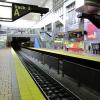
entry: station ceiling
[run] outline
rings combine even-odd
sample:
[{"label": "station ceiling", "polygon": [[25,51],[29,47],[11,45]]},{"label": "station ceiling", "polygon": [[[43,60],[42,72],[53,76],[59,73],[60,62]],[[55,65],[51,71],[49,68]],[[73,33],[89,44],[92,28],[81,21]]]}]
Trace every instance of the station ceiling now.
[{"label": "station ceiling", "polygon": [[43,6],[43,4],[48,0],[7,0],[5,1],[12,2],[21,3],[30,4],[34,5]]},{"label": "station ceiling", "polygon": [[[34,13],[30,13],[17,20],[13,22],[6,22],[0,21],[0,24],[5,27],[5,26],[9,27],[10,25],[10,27],[21,28],[32,28],[35,23],[37,23],[38,19],[39,21],[40,15],[41,14]],[[45,3],[49,0],[0,0],[0,1],[9,2],[20,3],[27,4],[36,5],[42,7],[44,7]]]}]

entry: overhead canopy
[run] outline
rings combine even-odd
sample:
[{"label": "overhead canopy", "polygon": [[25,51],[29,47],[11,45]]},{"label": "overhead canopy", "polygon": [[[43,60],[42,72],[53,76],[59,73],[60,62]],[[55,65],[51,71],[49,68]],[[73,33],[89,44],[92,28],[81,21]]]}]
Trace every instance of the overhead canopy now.
[{"label": "overhead canopy", "polygon": [[76,1],[76,11],[90,14],[97,14],[100,10],[100,0],[79,0],[81,1],[77,0]]},{"label": "overhead canopy", "polygon": [[86,4],[94,6],[99,6],[100,8],[100,0],[85,0],[85,4]]},{"label": "overhead canopy", "polygon": [[100,15],[90,14],[82,13],[78,15],[78,18],[85,18],[89,20],[98,28],[100,28]]},{"label": "overhead canopy", "polygon": [[78,18],[85,18],[91,21],[96,27],[100,28],[100,0],[79,0],[81,1],[77,0],[76,1],[76,11],[81,12],[78,16]]}]

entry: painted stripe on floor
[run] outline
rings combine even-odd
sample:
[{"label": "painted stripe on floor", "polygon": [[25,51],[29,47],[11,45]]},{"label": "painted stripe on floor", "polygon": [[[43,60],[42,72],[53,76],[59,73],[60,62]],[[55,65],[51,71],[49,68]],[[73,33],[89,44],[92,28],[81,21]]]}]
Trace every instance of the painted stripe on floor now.
[{"label": "painted stripe on floor", "polygon": [[66,52],[62,50],[58,50],[50,49],[43,48],[39,48],[27,47],[30,49],[42,51],[56,54],[67,56],[78,58],[89,60],[96,61],[96,62],[100,62],[100,58],[96,58],[93,56],[88,56],[88,54],[86,55],[80,55]]},{"label": "painted stripe on floor", "polygon": [[13,57],[16,67],[17,80],[18,80],[19,89],[21,97],[21,100],[46,100],[42,93],[41,92],[38,87],[33,80],[23,65],[15,52],[11,47],[11,50]]}]

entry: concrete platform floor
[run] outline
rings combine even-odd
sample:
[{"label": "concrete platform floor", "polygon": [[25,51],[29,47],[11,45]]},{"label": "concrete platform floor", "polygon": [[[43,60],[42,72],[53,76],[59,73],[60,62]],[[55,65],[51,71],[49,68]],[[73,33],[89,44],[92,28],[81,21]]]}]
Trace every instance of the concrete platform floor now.
[{"label": "concrete platform floor", "polygon": [[16,74],[15,65],[12,57],[11,50],[10,48],[3,48],[5,49],[0,49],[0,100],[20,100],[19,88],[18,85],[16,77]]}]

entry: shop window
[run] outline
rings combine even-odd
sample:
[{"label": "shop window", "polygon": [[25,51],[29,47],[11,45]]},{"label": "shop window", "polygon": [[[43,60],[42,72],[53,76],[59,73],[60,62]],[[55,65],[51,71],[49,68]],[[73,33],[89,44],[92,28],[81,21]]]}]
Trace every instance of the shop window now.
[{"label": "shop window", "polygon": [[70,24],[71,25],[76,23],[76,13],[74,9],[68,12],[68,24]]},{"label": "shop window", "polygon": [[69,41],[75,42],[76,41],[83,41],[84,37],[85,36],[81,33],[83,32],[69,32]]},{"label": "shop window", "polygon": [[76,15],[75,6],[75,2],[72,3],[66,7],[66,17],[68,18],[67,21],[69,25],[75,24],[77,22]]}]

